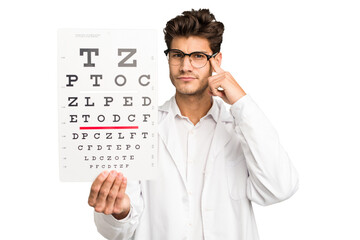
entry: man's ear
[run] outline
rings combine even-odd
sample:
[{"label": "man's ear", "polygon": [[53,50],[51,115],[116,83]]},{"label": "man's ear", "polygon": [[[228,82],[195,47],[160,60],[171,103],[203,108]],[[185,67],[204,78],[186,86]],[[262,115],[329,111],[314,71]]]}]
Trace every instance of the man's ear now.
[{"label": "man's ear", "polygon": [[215,59],[221,68],[222,57],[222,53],[220,51],[215,57]]},{"label": "man's ear", "polygon": [[[221,67],[222,58],[222,54],[220,51],[214,58],[213,56],[213,60],[215,60],[217,64]],[[214,74],[216,72],[213,68],[212,66],[211,68],[212,74]]]}]

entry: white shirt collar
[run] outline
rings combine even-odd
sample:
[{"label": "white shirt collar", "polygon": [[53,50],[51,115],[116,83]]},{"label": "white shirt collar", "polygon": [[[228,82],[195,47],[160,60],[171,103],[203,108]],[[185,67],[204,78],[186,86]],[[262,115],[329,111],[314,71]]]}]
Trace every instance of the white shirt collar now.
[{"label": "white shirt collar", "polygon": [[[212,105],[207,114],[199,120],[201,121],[201,120],[211,116],[213,120],[217,123],[219,119],[219,107],[216,101],[212,98]],[[180,110],[176,102],[175,96],[173,96],[170,100],[170,108],[173,114],[174,114],[174,118],[177,116],[181,118],[188,118],[181,114]]]}]

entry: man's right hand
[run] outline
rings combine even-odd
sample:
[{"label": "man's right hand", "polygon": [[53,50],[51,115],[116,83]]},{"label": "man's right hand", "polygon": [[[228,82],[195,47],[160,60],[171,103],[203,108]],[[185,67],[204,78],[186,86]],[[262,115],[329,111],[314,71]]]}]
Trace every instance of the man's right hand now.
[{"label": "man's right hand", "polygon": [[130,200],[128,196],[125,192],[127,184],[127,180],[122,173],[112,170],[111,172],[105,171],[98,175],[98,176],[94,181],[91,187],[91,191],[88,200],[88,204],[95,209],[96,212],[103,213],[107,215],[112,214],[116,219],[120,220],[126,217],[130,210]]}]

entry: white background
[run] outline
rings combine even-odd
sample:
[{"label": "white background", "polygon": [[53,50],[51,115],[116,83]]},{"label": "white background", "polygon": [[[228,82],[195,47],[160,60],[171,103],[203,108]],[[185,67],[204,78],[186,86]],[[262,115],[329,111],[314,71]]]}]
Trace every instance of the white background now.
[{"label": "white background", "polygon": [[209,8],[225,26],[223,48],[223,68],[232,73],[243,88],[261,107],[278,131],[282,142],[300,173],[300,189],[290,200],[268,207],[254,206],[261,240],[340,239],[360,239],[359,227],[360,203],[359,182],[360,104],[360,10],[358,1],[342,0],[308,0],[298,1],[280,0],[227,2],[223,1],[95,1],[91,0],[29,1],[1,2],[0,15],[1,122],[0,209],[1,226],[0,239],[100,239],[93,222],[92,209],[86,204],[91,183],[60,183],[58,175],[57,72],[57,28],[154,28],[158,30],[159,77],[159,105],[174,93],[168,78],[167,64],[162,52],[165,47],[162,31],[166,21],[185,10],[203,8]]}]

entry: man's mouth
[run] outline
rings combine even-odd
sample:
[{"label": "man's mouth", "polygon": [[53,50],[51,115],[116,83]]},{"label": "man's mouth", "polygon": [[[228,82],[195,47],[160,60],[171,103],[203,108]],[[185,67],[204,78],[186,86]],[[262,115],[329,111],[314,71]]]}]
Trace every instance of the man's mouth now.
[{"label": "man's mouth", "polygon": [[191,81],[197,79],[195,77],[189,76],[181,76],[176,79],[178,79],[182,81]]}]

